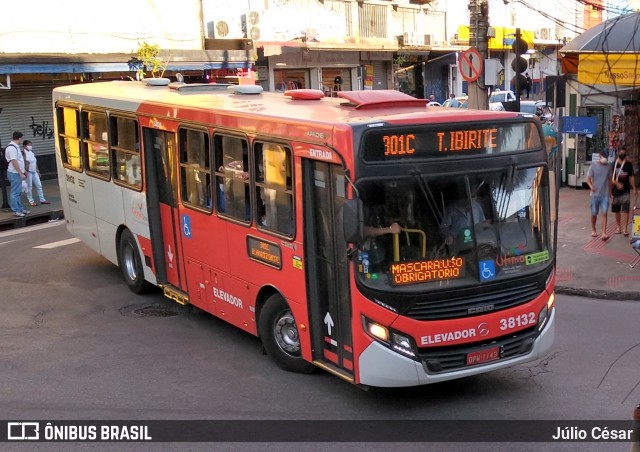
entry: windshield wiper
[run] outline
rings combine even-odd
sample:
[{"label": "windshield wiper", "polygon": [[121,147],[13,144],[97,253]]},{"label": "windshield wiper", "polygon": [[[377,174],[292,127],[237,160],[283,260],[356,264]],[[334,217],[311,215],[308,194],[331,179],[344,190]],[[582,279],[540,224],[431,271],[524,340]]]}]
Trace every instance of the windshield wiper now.
[{"label": "windshield wiper", "polygon": [[438,203],[429,187],[424,181],[420,175],[419,170],[413,170],[410,174],[414,177],[421,191],[427,202],[428,207],[429,207],[436,218],[440,226],[443,220],[443,213],[438,207]]}]

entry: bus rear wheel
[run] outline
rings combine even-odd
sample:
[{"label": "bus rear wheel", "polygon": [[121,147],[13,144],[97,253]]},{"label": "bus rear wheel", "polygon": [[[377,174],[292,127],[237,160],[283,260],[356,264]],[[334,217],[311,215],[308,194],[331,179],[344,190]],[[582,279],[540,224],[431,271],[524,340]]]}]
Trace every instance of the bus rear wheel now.
[{"label": "bus rear wheel", "polygon": [[271,356],[279,367],[288,371],[300,373],[311,373],[318,369],[314,365],[304,360],[301,355],[301,349],[297,325],[291,310],[283,298],[277,293],[268,298],[261,312],[258,326],[261,339],[266,352]]},{"label": "bus rear wheel", "polygon": [[149,283],[144,278],[144,270],[135,239],[129,230],[125,228],[121,235],[118,247],[118,259],[123,276],[127,284],[132,292],[138,294],[144,293],[149,287]]}]

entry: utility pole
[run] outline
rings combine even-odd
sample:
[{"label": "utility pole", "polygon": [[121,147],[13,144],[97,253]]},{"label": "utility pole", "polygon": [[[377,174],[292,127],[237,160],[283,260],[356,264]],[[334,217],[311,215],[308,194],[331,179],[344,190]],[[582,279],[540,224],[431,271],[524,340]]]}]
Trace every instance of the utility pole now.
[{"label": "utility pole", "polygon": [[[470,0],[469,11],[470,9],[470,29],[469,46],[475,48],[480,53],[483,63],[488,57],[488,36],[487,38],[489,23],[489,5],[488,0]],[[469,82],[469,108],[481,109],[488,110],[488,95],[487,88],[484,83],[484,71],[475,82]]]}]

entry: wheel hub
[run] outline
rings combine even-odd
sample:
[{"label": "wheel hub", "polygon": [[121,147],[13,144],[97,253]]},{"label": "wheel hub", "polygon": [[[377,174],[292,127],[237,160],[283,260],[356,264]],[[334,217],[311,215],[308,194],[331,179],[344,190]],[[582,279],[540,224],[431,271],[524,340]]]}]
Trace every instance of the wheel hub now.
[{"label": "wheel hub", "polygon": [[276,340],[279,346],[285,351],[289,353],[296,353],[300,351],[300,345],[298,331],[293,317],[290,311],[285,313],[281,316],[276,324],[275,333]]}]

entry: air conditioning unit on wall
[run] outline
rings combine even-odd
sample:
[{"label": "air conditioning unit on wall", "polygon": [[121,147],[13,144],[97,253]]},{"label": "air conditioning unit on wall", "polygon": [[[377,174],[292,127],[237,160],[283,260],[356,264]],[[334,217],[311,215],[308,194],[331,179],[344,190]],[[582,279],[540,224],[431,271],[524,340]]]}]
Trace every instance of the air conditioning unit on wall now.
[{"label": "air conditioning unit on wall", "polygon": [[240,25],[237,20],[226,19],[224,20],[215,20],[207,22],[207,36],[210,38],[220,39],[225,38],[234,39],[242,37],[242,32],[240,28]]},{"label": "air conditioning unit on wall", "polygon": [[250,11],[247,13],[242,15],[241,20],[242,28],[242,32],[245,37],[257,41],[263,39],[261,27],[262,27],[262,15],[257,11]]}]

